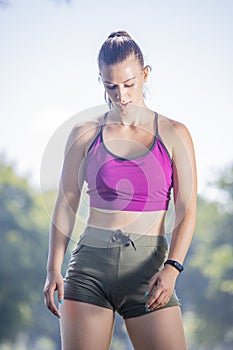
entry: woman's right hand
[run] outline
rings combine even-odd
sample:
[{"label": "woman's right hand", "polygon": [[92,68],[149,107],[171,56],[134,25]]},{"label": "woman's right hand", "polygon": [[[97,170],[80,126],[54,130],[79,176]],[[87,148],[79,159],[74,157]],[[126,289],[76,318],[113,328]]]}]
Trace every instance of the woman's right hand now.
[{"label": "woman's right hand", "polygon": [[59,318],[61,317],[61,315],[55,303],[54,296],[55,291],[58,291],[58,300],[61,305],[63,303],[64,295],[64,285],[63,278],[60,272],[51,271],[47,273],[47,275],[46,280],[43,292],[44,294],[44,300],[47,307],[53,314]]}]

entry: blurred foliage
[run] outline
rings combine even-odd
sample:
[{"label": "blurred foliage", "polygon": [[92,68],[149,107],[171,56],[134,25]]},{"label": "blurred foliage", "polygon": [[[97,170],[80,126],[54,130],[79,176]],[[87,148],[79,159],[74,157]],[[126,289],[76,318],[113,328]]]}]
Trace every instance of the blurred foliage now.
[{"label": "blurred foliage", "polygon": [[52,317],[48,317],[47,312],[43,304],[42,290],[45,277],[45,269],[47,257],[48,233],[49,222],[47,217],[44,212],[40,198],[33,190],[25,179],[18,177],[11,166],[0,163],[0,200],[1,204],[0,219],[0,233],[1,237],[0,252],[0,274],[1,278],[0,293],[0,343],[7,342],[14,342],[19,334],[25,332],[29,335],[28,341],[31,345],[40,336],[46,336],[52,339],[57,343],[57,324],[50,321]]},{"label": "blurred foliage", "polygon": [[[0,293],[0,349],[18,349],[51,350],[60,349],[58,320],[45,308],[42,293],[46,271],[50,217],[56,195],[54,191],[43,193],[43,203],[40,195],[28,184],[27,180],[16,175],[13,168],[4,162],[0,162],[0,199],[1,203],[0,220],[0,274],[1,278]],[[210,202],[199,196],[196,228],[194,238],[185,262],[185,272],[178,278],[177,291],[181,296],[183,303],[184,322],[190,350],[229,349],[233,348],[233,250],[232,245],[233,209],[233,166],[226,169],[216,182],[216,186],[223,195],[220,202]],[[123,321],[117,316],[111,349],[127,350],[132,348],[127,337]],[[67,265],[71,253],[68,249],[63,266],[63,274]],[[44,205],[46,201],[46,211]]]},{"label": "blurred foliage", "polygon": [[195,234],[186,265],[187,273],[180,283],[180,289],[185,296],[186,313],[185,318],[189,331],[190,349],[233,349],[233,249],[232,245],[233,231],[233,165],[224,171],[216,182],[216,186],[220,191],[221,202],[209,202],[199,196],[198,203],[197,222]]}]

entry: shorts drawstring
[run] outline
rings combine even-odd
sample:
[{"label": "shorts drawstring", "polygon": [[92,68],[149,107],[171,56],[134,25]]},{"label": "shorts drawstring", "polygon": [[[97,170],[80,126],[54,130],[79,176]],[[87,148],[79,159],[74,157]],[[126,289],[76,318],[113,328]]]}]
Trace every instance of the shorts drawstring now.
[{"label": "shorts drawstring", "polygon": [[129,246],[131,244],[135,251],[136,251],[136,247],[134,241],[130,238],[130,234],[126,233],[124,233],[119,229],[117,229],[113,235],[108,239],[107,244],[107,248],[109,252],[109,244],[111,243],[118,244],[122,245],[121,244],[125,246]]}]

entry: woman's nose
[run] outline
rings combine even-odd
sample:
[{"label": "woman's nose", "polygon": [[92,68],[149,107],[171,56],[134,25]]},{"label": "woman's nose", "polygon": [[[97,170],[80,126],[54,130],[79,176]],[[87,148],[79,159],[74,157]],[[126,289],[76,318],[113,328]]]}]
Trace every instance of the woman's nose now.
[{"label": "woman's nose", "polygon": [[120,102],[121,103],[125,103],[126,101],[125,91],[124,88],[121,88],[119,87],[116,92],[116,100]]}]

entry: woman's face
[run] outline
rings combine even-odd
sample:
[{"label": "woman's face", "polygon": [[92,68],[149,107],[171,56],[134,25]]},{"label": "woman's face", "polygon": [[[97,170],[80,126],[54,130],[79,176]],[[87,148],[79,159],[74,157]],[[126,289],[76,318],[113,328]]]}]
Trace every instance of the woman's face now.
[{"label": "woman's face", "polygon": [[134,56],[130,56],[120,63],[112,65],[102,65],[100,70],[100,74],[106,91],[109,97],[112,102],[115,109],[122,113],[126,110],[129,105],[145,106],[143,95],[143,86],[147,79],[148,75],[148,67],[142,69],[139,64],[137,60]]}]

